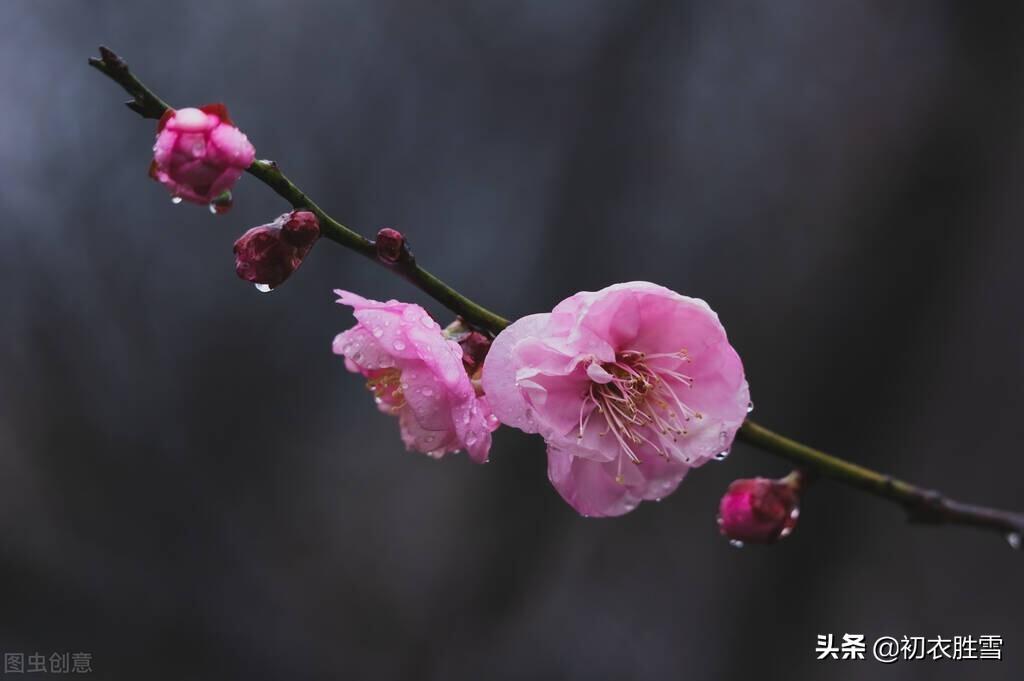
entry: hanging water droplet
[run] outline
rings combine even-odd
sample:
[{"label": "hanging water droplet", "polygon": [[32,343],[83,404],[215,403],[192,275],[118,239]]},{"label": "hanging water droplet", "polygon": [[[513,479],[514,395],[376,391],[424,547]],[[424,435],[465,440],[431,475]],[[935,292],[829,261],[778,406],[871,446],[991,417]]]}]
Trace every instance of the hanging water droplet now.
[{"label": "hanging water droplet", "polygon": [[177,205],[181,203],[182,203],[183,199],[182,197],[178,196],[173,196],[171,199],[172,204]]},{"label": "hanging water droplet", "polygon": [[713,460],[720,462],[726,460],[730,453],[730,450],[724,450],[714,455]]},{"label": "hanging water droplet", "polygon": [[230,191],[226,190],[212,200],[211,201],[208,206],[210,212],[215,215],[227,213],[232,208],[233,204],[233,197]]},{"label": "hanging water droplet", "polygon": [[748,401],[747,408],[747,414],[751,413],[754,409],[754,404],[752,401]]},{"label": "hanging water droplet", "polygon": [[1016,550],[1020,550],[1022,543],[1022,538],[1020,533],[1015,532],[1011,532],[1006,535],[1007,541],[1011,547]]},{"label": "hanging water droplet", "polygon": [[733,539],[729,541],[730,545],[735,548],[740,549],[744,547],[744,543],[742,541],[735,539]]},{"label": "hanging water droplet", "polygon": [[260,283],[256,283],[255,286],[256,290],[262,293],[270,293],[273,289],[269,285]]}]

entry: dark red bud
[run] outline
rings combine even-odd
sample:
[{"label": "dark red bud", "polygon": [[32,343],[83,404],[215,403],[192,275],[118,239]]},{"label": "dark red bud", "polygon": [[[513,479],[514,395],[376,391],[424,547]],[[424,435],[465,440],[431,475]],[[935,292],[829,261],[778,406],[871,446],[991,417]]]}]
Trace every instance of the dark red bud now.
[{"label": "dark red bud", "polygon": [[472,377],[482,365],[491,345],[491,339],[478,331],[473,331],[458,341],[463,350],[463,363],[468,374]]},{"label": "dark red bud", "polygon": [[394,264],[400,261],[405,253],[407,253],[407,246],[404,235],[400,232],[391,228],[382,228],[378,233],[375,243],[377,256],[382,262],[389,264]]},{"label": "dark red bud", "polygon": [[280,217],[272,223],[251,228],[234,243],[234,251],[236,258],[236,273],[242,280],[264,285],[272,289],[281,285],[300,265],[319,235],[319,225],[315,215],[307,211],[294,211]]},{"label": "dark red bud", "polygon": [[769,544],[789,535],[795,526],[799,515],[799,497],[801,478],[798,473],[779,480],[763,478],[742,479],[732,482],[720,502],[718,522],[721,533],[735,542]]},{"label": "dark red bud", "polygon": [[309,211],[301,211],[297,210],[289,214],[282,228],[282,235],[285,240],[297,248],[309,248],[320,236],[319,222],[315,214]]}]

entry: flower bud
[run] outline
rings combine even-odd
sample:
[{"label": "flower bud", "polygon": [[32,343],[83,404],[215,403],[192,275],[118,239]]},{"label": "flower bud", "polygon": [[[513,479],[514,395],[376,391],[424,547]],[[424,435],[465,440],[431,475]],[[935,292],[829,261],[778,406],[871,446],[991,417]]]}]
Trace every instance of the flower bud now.
[{"label": "flower bud", "polygon": [[798,471],[780,480],[764,478],[742,479],[732,482],[720,503],[718,521],[720,532],[734,542],[769,544],[789,535],[795,527],[799,513],[799,493],[802,479]]},{"label": "flower bud", "polygon": [[182,199],[201,204],[209,204],[225,191],[229,190],[255,158],[255,149],[247,138],[232,122],[223,104],[211,104],[199,108],[169,109],[160,119],[150,175],[169,189],[178,203]]},{"label": "flower bud", "polygon": [[375,242],[377,256],[379,260],[387,264],[394,264],[399,262],[408,252],[408,248],[403,234],[395,229],[389,228],[382,228],[378,233]]},{"label": "flower bud", "polygon": [[319,236],[319,224],[315,215],[308,211],[293,211],[280,216],[272,223],[255,227],[243,234],[233,245],[236,258],[236,273],[242,279],[253,283],[266,290],[277,288],[297,269]]},{"label": "flower bud", "polygon": [[458,341],[463,350],[463,364],[468,374],[473,377],[483,365],[486,356],[491,344],[491,339],[485,335],[477,331],[471,331]]}]

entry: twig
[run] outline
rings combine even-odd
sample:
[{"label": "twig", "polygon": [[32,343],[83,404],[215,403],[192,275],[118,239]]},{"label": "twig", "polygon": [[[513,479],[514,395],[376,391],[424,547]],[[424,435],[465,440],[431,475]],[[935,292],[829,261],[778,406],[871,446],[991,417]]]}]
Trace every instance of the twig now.
[{"label": "twig", "polygon": [[[1024,528],[1024,514],[1004,511],[963,503],[830,455],[775,433],[747,419],[737,434],[739,439],[786,459],[817,475],[830,478],[901,505],[906,509],[912,522],[931,524],[959,524],[995,530],[1006,535],[1015,548],[1019,547]],[[392,261],[379,258],[374,243],[332,218],[284,175],[273,161],[257,160],[247,170],[297,209],[302,208],[316,213],[324,236],[396,272],[478,329],[495,334],[510,324],[507,320],[472,301],[418,265],[410,254]],[[107,48],[100,47],[100,58],[90,58],[89,63],[124,88],[132,98],[125,104],[144,118],[159,119],[169,107],[133,75],[124,60]]]}]

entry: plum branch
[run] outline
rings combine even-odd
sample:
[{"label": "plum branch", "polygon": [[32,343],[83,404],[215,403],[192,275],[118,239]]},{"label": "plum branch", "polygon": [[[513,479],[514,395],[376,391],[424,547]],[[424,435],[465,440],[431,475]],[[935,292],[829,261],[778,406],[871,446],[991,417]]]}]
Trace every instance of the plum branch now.
[{"label": "plum branch", "polygon": [[[1024,530],[1024,514],[964,503],[831,455],[773,432],[747,419],[738,432],[736,438],[789,461],[813,477],[826,477],[898,504],[905,509],[911,522],[927,524],[949,524],[969,526],[996,531],[1006,536],[1012,547],[1019,548]],[[319,219],[323,236],[372,260],[401,276],[453,312],[474,328],[495,335],[508,325],[509,321],[471,300],[420,266],[406,248],[398,258],[380,258],[375,243],[332,218],[286,176],[274,161],[256,159],[246,171],[268,186],[295,209],[310,210]],[[89,59],[89,64],[118,84],[132,97],[125,105],[144,118],[158,119],[171,107],[142,83],[130,70],[126,62],[106,47],[99,47],[100,57]]]}]

